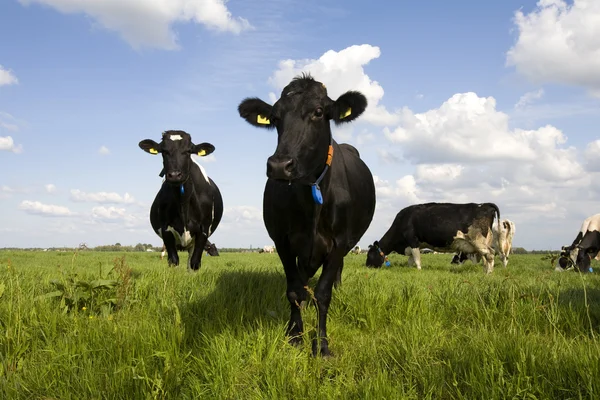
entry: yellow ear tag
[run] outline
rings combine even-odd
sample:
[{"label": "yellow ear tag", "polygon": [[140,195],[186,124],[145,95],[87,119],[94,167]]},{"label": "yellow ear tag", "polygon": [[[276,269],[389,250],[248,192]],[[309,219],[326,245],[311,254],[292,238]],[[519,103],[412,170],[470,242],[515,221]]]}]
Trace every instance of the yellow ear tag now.
[{"label": "yellow ear tag", "polygon": [[266,118],[261,115],[257,115],[257,123],[262,124],[270,124],[270,120]]},{"label": "yellow ear tag", "polygon": [[350,115],[352,111],[353,110],[349,107],[346,111],[345,113],[341,113],[340,115],[340,119],[346,118],[346,117]]},{"label": "yellow ear tag", "polygon": [[206,151],[204,150],[202,150],[197,153],[199,157],[200,156],[204,156],[206,155]]},{"label": "yellow ear tag", "polygon": [[152,148],[150,148],[149,151],[151,154],[158,154],[158,151],[156,149]]}]

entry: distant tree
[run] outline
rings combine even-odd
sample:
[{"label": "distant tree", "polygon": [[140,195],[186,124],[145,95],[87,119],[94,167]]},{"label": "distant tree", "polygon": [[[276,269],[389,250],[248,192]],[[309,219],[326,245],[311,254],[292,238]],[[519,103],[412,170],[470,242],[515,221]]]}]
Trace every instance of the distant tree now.
[{"label": "distant tree", "polygon": [[512,249],[512,253],[515,254],[528,254],[528,251],[525,249],[521,247],[516,247]]},{"label": "distant tree", "polygon": [[121,247],[121,245],[118,241],[115,245],[115,246],[120,247]]}]

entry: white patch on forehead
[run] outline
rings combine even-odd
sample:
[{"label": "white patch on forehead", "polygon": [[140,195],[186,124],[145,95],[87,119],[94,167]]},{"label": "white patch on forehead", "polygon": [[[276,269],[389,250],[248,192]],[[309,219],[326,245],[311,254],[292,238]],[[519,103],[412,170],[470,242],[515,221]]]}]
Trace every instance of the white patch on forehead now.
[{"label": "white patch on forehead", "polygon": [[206,181],[206,182],[210,184],[210,182],[207,174],[204,168],[196,159],[192,158],[192,159],[196,165],[198,165],[203,176]]},{"label": "white patch on forehead", "polygon": [[178,135],[170,135],[169,138],[174,141],[182,140],[182,136],[177,134]]}]

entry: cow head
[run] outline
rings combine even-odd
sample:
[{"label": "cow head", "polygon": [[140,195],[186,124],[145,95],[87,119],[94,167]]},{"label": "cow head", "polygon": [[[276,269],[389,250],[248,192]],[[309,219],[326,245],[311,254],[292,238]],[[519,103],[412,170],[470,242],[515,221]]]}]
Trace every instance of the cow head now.
[{"label": "cow head", "polygon": [[379,246],[379,241],[374,241],[373,245],[369,245],[367,254],[366,265],[367,267],[371,267],[380,268],[383,264],[385,260],[385,255]]},{"label": "cow head", "polygon": [[207,242],[205,249],[210,256],[219,256],[218,250],[215,244],[214,243],[208,244]]},{"label": "cow head", "polygon": [[238,108],[240,116],[253,126],[277,130],[278,140],[276,151],[267,161],[267,174],[269,178],[288,181],[311,181],[322,172],[328,157],[327,149],[331,141],[330,119],[339,124],[352,121],[363,113],[367,105],[366,97],[358,91],[348,91],[334,101],[328,97],[326,86],[306,74],[295,78],[284,88],[278,101],[272,106],[257,98],[248,98],[242,101]]},{"label": "cow head", "polygon": [[161,142],[157,143],[150,139],[143,140],[139,143],[139,147],[143,150],[154,155],[162,153],[164,170],[166,174],[166,181],[175,184],[180,184],[184,182],[188,179],[191,166],[193,162],[190,155],[195,154],[199,156],[205,156],[211,154],[216,148],[210,143],[193,144],[190,136],[187,132],[176,130],[171,130],[163,132]]}]

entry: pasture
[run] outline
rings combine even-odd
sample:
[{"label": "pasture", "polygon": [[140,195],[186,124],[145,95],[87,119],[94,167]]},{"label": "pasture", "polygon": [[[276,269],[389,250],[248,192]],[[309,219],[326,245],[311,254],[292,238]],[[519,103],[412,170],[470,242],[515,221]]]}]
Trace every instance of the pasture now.
[{"label": "pasture", "polygon": [[[480,265],[450,266],[450,254],[422,255],[423,271],[406,267],[406,256],[390,255],[391,267],[375,270],[364,267],[366,254],[346,256],[341,288],[334,289],[328,325],[332,358],[312,358],[309,345],[316,321],[316,312],[310,304],[304,311],[306,341],[300,348],[287,345],[284,334],[290,310],[284,293],[286,280],[277,254],[222,253],[220,257],[205,256],[199,274],[188,273],[184,267],[170,270],[157,253],[77,253],[5,251],[0,252],[0,398],[7,399],[291,399],[502,399],[509,398],[552,399],[600,398],[600,279],[598,274],[558,273],[539,255],[512,255],[507,270],[501,267],[497,256],[495,272],[486,277]],[[593,261],[594,271],[600,271],[600,263]],[[184,266],[188,255],[181,254]]]}]

